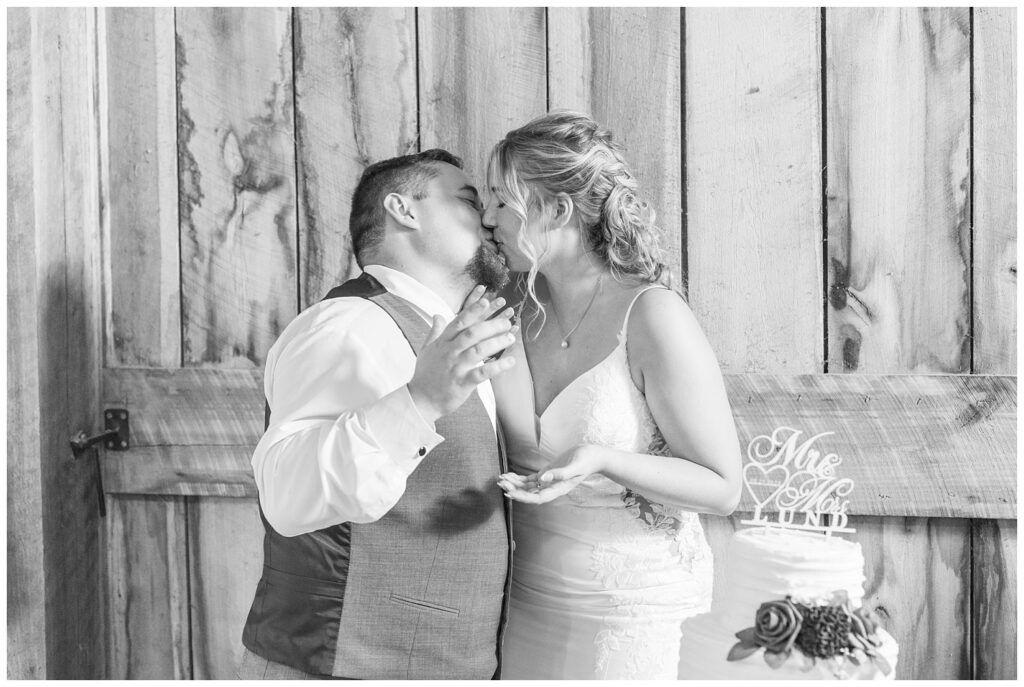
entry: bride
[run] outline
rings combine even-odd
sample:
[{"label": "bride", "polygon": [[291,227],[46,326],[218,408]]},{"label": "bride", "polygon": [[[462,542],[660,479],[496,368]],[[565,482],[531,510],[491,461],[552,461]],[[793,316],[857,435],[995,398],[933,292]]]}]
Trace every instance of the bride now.
[{"label": "bride", "polygon": [[491,152],[484,219],[512,270],[519,273],[513,298],[522,301],[520,337],[509,352],[521,363],[494,382],[500,420],[506,435],[512,472],[500,476],[499,484],[513,501],[515,549],[509,623],[504,642],[502,677],[509,679],[676,679],[681,620],[710,609],[713,561],[696,513],[730,514],[740,494],[740,449],[719,366],[691,311],[678,293],[665,287],[670,277],[658,250],[654,214],[639,198],[636,182],[611,134],[585,115],[555,111],[508,133]]}]

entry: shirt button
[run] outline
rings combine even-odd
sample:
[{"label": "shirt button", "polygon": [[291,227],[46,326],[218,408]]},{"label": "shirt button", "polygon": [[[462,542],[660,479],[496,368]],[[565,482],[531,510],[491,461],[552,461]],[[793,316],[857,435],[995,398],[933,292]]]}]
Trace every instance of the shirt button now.
[{"label": "shirt button", "polygon": [[426,455],[427,451],[425,447],[421,446],[418,450],[418,457],[422,457]]}]

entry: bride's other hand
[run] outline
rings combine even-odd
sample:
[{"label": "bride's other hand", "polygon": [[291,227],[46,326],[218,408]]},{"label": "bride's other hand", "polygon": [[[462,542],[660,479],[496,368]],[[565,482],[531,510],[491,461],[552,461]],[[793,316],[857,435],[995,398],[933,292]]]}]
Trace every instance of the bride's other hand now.
[{"label": "bride's other hand", "polygon": [[566,494],[577,486],[587,477],[600,471],[598,447],[587,444],[581,444],[562,454],[547,467],[539,472],[524,476],[513,473],[506,473],[499,478],[499,485],[511,499],[521,502],[539,504],[548,502]]}]

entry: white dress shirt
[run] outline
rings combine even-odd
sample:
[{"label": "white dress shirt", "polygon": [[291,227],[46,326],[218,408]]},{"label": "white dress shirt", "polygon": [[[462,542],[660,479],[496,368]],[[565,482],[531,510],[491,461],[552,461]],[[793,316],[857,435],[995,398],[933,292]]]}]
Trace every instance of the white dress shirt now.
[{"label": "white dress shirt", "polygon": [[[290,537],[344,522],[374,522],[388,512],[403,495],[408,476],[443,438],[422,418],[406,387],[414,372],[416,359],[402,332],[392,318],[376,304],[359,297],[340,297],[321,302],[303,311],[286,327],[267,355],[264,387],[272,412],[269,426],[256,448],[251,462],[265,517],[279,534]],[[406,274],[377,264],[364,268],[389,291],[411,303],[428,324],[434,314],[450,322],[455,314],[437,294]],[[494,426],[494,394],[487,380],[476,389]]]}]

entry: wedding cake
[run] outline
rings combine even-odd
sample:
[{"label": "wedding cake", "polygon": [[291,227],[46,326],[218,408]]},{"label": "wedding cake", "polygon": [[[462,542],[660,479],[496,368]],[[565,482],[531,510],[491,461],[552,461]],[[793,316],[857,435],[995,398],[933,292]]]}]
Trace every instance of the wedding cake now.
[{"label": "wedding cake", "polygon": [[[823,433],[799,444],[800,432],[785,427],[752,442],[743,482],[755,501],[755,511],[749,527],[735,532],[719,565],[724,572],[721,588],[715,587],[711,611],[683,622],[679,670],[680,679],[894,679],[898,652],[897,642],[880,626],[877,615],[863,606],[864,560],[860,544],[836,535],[854,531],[846,527],[846,496],[852,488],[852,481],[835,477],[835,467],[842,461],[833,454],[823,455],[810,447]],[[771,521],[761,511],[770,503],[778,509],[777,520]]]}]

